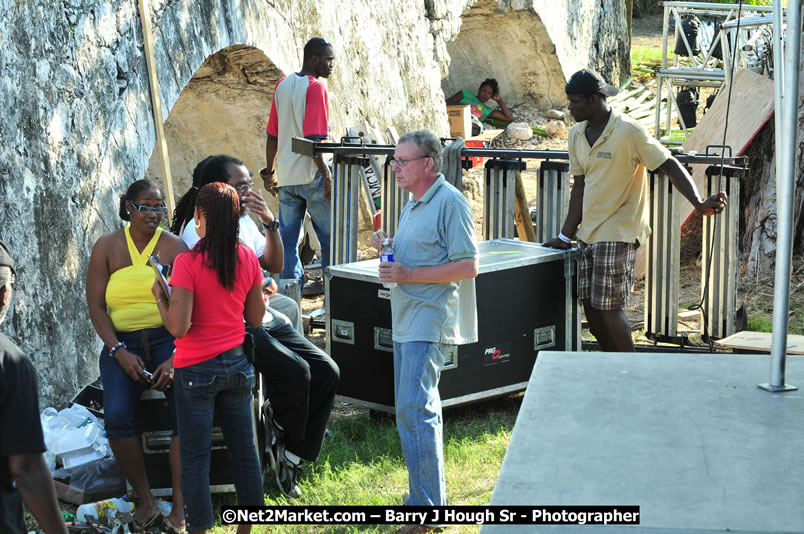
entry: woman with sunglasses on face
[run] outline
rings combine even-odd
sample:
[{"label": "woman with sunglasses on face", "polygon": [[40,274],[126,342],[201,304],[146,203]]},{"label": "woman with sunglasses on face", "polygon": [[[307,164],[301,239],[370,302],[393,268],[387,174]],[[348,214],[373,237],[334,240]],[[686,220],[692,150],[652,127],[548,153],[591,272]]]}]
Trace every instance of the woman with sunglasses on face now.
[{"label": "woman with sunglasses on face", "polygon": [[[161,525],[164,532],[183,532],[185,523],[180,478],[179,447],[172,390],[174,338],[165,328],[152,291],[154,272],[147,262],[150,254],[164,264],[171,264],[176,256],[187,249],[181,239],[161,229],[159,223],[167,210],[160,187],[152,181],[143,179],[134,182],[120,198],[119,216],[130,223],[123,228],[100,237],[93,247],[87,277],[87,299],[91,321],[104,344],[99,361],[104,393],[104,418],[107,435],[116,459],[138,498],[132,533]],[[144,390],[149,388],[164,392],[171,409],[174,423],[169,455],[170,459],[173,491],[173,506],[170,516],[164,521],[152,496],[146,474],[143,452],[134,427],[134,408]]]},{"label": "woman with sunglasses on face", "polygon": [[[198,193],[194,210],[194,227],[201,239],[190,252],[179,255],[176,259],[171,280],[172,292],[169,299],[157,280],[152,287],[165,326],[176,337],[175,382],[178,426],[181,443],[182,475],[188,531],[204,532],[214,525],[209,479],[213,414],[218,414],[229,454],[231,470],[239,505],[264,505],[264,498],[261,471],[254,439],[252,417],[252,391],[255,385],[255,371],[245,354],[245,323],[254,328],[261,326],[265,309],[261,286],[263,278],[256,254],[238,240],[241,206],[235,187],[222,182],[213,182],[202,187]],[[240,525],[237,533],[250,532],[250,525]]]}]

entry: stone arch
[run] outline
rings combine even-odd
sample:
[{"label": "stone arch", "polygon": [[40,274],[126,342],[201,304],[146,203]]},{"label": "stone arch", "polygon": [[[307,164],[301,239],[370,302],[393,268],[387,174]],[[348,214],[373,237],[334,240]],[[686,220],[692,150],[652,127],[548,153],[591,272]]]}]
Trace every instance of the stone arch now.
[{"label": "stone arch", "polygon": [[[191,185],[193,169],[200,160],[211,154],[225,153],[240,158],[255,175],[264,164],[265,155],[264,134],[276,83],[285,75],[259,48],[236,43],[209,56],[198,69],[181,92],[164,123],[175,199],[179,199]],[[160,165],[156,152],[151,155],[146,177],[159,180]],[[269,195],[264,195],[272,209],[277,208],[276,199]],[[260,179],[255,179],[255,185],[262,187]]]},{"label": "stone arch", "polygon": [[564,2],[553,2],[501,0],[477,0],[462,12],[460,29],[446,45],[450,60],[448,76],[442,82],[442,88],[447,98],[462,89],[476,90],[484,78],[493,77],[500,81],[500,90],[509,105],[527,101],[542,108],[566,106],[564,86],[570,75],[581,68],[593,68],[615,85],[623,82],[629,73],[630,55],[625,7],[622,0],[568,0]]},{"label": "stone arch", "polygon": [[500,86],[500,91],[508,106],[526,101],[543,109],[565,106],[564,85],[564,74],[552,40],[541,18],[531,10],[505,11],[499,8],[496,0],[481,0],[462,14],[461,28],[455,39],[446,44],[450,59],[448,77],[441,82],[446,98],[463,89],[475,92],[482,81],[487,78],[496,78]]}]

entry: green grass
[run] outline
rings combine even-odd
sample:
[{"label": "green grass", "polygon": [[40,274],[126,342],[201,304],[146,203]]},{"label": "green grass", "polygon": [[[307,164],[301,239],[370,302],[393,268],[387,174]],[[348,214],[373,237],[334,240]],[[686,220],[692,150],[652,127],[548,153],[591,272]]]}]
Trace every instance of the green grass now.
[{"label": "green grass", "polygon": [[644,59],[648,58],[657,59],[661,59],[662,55],[662,48],[642,45],[634,45],[631,49],[631,62],[632,66],[642,63]]},{"label": "green grass", "polygon": [[[319,462],[305,468],[301,484],[303,495],[299,500],[289,501],[281,495],[270,477],[266,476],[265,505],[401,505],[408,492],[407,472],[400,446],[398,433],[392,415],[360,413],[350,415],[333,415],[329,426],[333,433],[325,441]],[[520,395],[444,411],[444,452],[448,503],[455,505],[480,505],[488,503],[508,444],[521,400]],[[398,525],[347,525],[335,526],[313,525],[284,526],[254,526],[252,533],[280,532],[286,533],[394,533]],[[478,533],[479,526],[452,526],[448,532],[463,533]],[[233,534],[235,527],[216,526],[211,532],[215,534]],[[234,495],[214,497],[215,504],[234,503]]]},{"label": "green grass", "polygon": [[749,316],[747,330],[758,332],[772,332],[772,324],[773,320],[772,315],[764,313],[756,313]]},{"label": "green grass", "polygon": [[[759,332],[772,332],[773,320],[773,316],[772,312],[758,312],[749,315],[747,330]],[[802,306],[797,302],[791,300],[790,308],[791,312],[788,318],[788,334],[800,335],[804,335],[804,313],[802,313]]]}]

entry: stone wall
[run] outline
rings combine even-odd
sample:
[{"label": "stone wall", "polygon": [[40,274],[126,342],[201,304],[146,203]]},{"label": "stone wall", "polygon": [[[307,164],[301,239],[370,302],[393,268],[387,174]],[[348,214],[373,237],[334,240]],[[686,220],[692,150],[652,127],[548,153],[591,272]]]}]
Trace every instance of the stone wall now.
[{"label": "stone wall", "polygon": [[[142,33],[136,0],[0,0],[0,93],[5,117],[0,126],[0,236],[17,259],[18,275],[14,305],[1,330],[15,340],[36,362],[43,404],[64,404],[82,385],[96,378],[99,340],[89,320],[85,302],[85,278],[91,247],[101,234],[120,228],[117,196],[134,180],[145,176],[155,139]],[[185,169],[173,168],[179,195],[186,187],[189,168],[209,151],[231,151],[228,146],[254,147],[252,168],[258,168],[271,79],[299,69],[303,45],[310,36],[322,35],[335,46],[336,70],[329,80],[333,132],[365,120],[382,128],[393,125],[401,132],[424,127],[446,135],[447,124],[440,80],[448,73],[449,43],[458,35],[467,0],[376,2],[369,0],[274,0],[268,3],[239,0],[151,0],[151,12],[163,114],[170,123],[173,110],[181,111],[180,95],[195,74],[200,84],[208,77],[225,78],[235,88],[263,77],[263,87],[249,87],[253,115],[245,117],[219,98],[181,116],[215,107],[207,127],[223,139],[182,151],[174,145],[172,155]],[[525,8],[503,0],[497,5],[505,11],[535,13],[555,43],[559,64],[568,72],[561,54],[586,54],[591,40],[562,43],[551,33],[548,10],[561,11],[556,5],[534,1]],[[248,60],[232,73],[205,60],[223,49],[235,65],[256,53],[268,67],[249,70]],[[566,20],[579,19],[584,32],[605,29],[578,12]],[[533,28],[539,27],[531,14],[522,13]],[[233,137],[238,130],[255,141]],[[578,0],[579,10],[588,0]]]}]

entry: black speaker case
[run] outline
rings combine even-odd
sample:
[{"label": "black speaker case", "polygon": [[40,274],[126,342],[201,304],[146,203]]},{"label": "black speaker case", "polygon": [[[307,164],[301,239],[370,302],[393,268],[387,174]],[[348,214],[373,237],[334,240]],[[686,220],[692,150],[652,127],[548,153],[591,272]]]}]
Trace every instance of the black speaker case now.
[{"label": "black speaker case", "polygon": [[[480,265],[476,285],[479,342],[459,346],[457,361],[451,362],[442,370],[439,386],[443,407],[458,406],[521,391],[526,387],[539,350],[580,350],[580,320],[576,286],[575,251],[562,251],[516,240],[499,239],[479,243]],[[378,259],[329,267],[325,280],[327,300],[327,351],[340,367],[341,375],[338,393],[356,403],[381,411],[394,412],[390,291],[382,286],[377,275]]]}]

